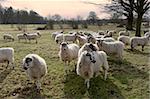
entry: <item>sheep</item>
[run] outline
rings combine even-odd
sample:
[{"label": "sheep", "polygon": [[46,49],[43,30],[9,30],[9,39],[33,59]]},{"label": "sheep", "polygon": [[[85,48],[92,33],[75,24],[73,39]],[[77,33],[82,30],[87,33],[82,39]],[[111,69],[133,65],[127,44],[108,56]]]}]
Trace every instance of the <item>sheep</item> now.
[{"label": "sheep", "polygon": [[92,43],[86,43],[79,49],[78,56],[79,57],[83,51],[98,51],[99,49],[97,45]]},{"label": "sheep", "polygon": [[114,33],[115,35],[116,31],[107,31],[107,34],[104,35],[104,38],[108,37],[112,37]]},{"label": "sheep", "polygon": [[79,42],[79,46],[81,47],[86,43],[88,42],[87,38],[84,36],[77,35],[77,39]]},{"label": "sheep", "polygon": [[87,37],[88,41],[88,43],[92,42],[94,44],[96,42],[96,38],[93,36],[91,35]]},{"label": "sheep", "polygon": [[12,35],[8,34],[4,34],[3,37],[3,39],[7,41],[8,40],[14,41],[14,37]]},{"label": "sheep", "polygon": [[21,38],[23,41],[23,38],[26,42],[27,40],[27,33],[23,33],[25,34],[17,34],[18,41],[20,42]]},{"label": "sheep", "polygon": [[118,41],[120,41],[124,43],[125,45],[129,45],[130,43],[130,37],[128,36],[123,36],[125,35],[121,36],[118,37]]},{"label": "sheep", "polygon": [[74,44],[69,44],[66,42],[62,42],[60,45],[60,50],[58,55],[59,55],[60,60],[64,62],[65,64],[65,69],[66,73],[67,71],[66,65],[67,67],[71,61],[77,59],[78,57],[79,46],[78,45],[73,43]]},{"label": "sheep", "polygon": [[14,62],[14,49],[12,48],[8,48],[10,47],[6,48],[8,47],[4,48],[0,48],[0,63],[8,62],[7,63],[7,67],[6,68],[10,65],[12,65],[13,70],[14,68],[14,64],[13,66]]},{"label": "sheep", "polygon": [[104,51],[108,54],[116,54],[119,58],[120,59],[124,58],[123,57],[124,44],[123,43],[119,41],[111,42],[106,42],[102,40],[97,40],[97,42],[96,43],[99,48],[99,50],[103,50]]},{"label": "sheep", "polygon": [[71,42],[75,43],[77,36],[75,35],[77,35],[75,31],[73,34],[64,34],[63,36],[63,40],[66,42],[73,41]]},{"label": "sheep", "polygon": [[138,37],[132,37],[130,40],[131,48],[132,52],[133,50],[136,46],[142,46],[142,51],[144,51],[144,46],[148,44],[149,43],[150,35],[146,35],[148,36]]},{"label": "sheep", "polygon": [[143,35],[146,36],[150,35],[150,32],[147,32]]},{"label": "sheep", "polygon": [[47,73],[47,66],[45,60],[43,58],[36,54],[29,54],[25,56],[22,61],[22,67],[25,71],[30,80],[34,80],[38,90],[41,89],[41,85],[40,81]]},{"label": "sheep", "polygon": [[98,34],[100,35],[104,35],[108,32],[106,31],[107,32],[104,31],[98,31]]},{"label": "sheep", "polygon": [[36,43],[38,43],[37,38],[40,38],[41,36],[42,35],[38,32],[34,33],[30,33],[26,34],[26,37],[29,41],[30,43],[30,40],[36,40]]},{"label": "sheep", "polygon": [[63,34],[63,31],[59,32],[56,32],[52,33],[52,38],[55,39],[56,35],[61,34]]},{"label": "sheep", "polygon": [[57,36],[56,34],[55,41],[57,44],[62,42],[63,40],[63,34],[58,34]]},{"label": "sheep", "polygon": [[103,37],[96,40],[102,40],[106,42],[114,42],[115,40],[115,39],[111,37],[103,38]]},{"label": "sheep", "polygon": [[78,75],[85,79],[85,83],[88,89],[90,86],[90,79],[94,77],[94,74],[96,78],[97,77],[99,73],[101,66],[103,66],[104,72],[104,80],[108,79],[107,78],[108,71],[109,67],[108,65],[107,56],[105,52],[103,51],[92,51],[94,52],[83,51],[78,59],[77,66],[76,70],[77,74]]},{"label": "sheep", "polygon": [[127,31],[121,31],[119,32],[119,36],[125,35],[123,36],[129,36],[129,34],[130,36],[129,31],[125,30]]}]

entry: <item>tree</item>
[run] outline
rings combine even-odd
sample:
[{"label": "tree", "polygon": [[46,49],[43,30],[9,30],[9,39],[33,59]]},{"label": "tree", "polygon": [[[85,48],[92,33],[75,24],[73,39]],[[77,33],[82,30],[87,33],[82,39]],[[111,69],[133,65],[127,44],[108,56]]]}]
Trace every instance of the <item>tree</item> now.
[{"label": "tree", "polygon": [[135,36],[141,36],[141,26],[143,15],[149,10],[150,6],[150,2],[147,0],[136,0],[136,2],[134,4],[134,9],[137,14],[136,27],[136,32]]},{"label": "tree", "polygon": [[88,16],[87,19],[88,20],[89,20],[91,24],[92,22],[93,26],[96,22],[97,23],[98,18],[96,13],[94,11],[90,11]]},{"label": "tree", "polygon": [[56,14],[52,16],[52,19],[55,21],[61,21],[62,18],[61,17],[59,14]]},{"label": "tree", "polygon": [[113,4],[107,5],[105,6],[106,10],[112,13],[118,13],[114,15],[116,16],[116,15],[120,17],[121,16],[123,15],[127,17],[127,21],[126,28],[128,30],[133,30],[133,20],[134,16],[133,18],[134,4],[134,0],[113,0],[112,3]]},{"label": "tree", "polygon": [[62,21],[62,17],[58,14],[56,14],[52,16],[52,20],[53,20],[59,25],[60,29],[63,29]]}]

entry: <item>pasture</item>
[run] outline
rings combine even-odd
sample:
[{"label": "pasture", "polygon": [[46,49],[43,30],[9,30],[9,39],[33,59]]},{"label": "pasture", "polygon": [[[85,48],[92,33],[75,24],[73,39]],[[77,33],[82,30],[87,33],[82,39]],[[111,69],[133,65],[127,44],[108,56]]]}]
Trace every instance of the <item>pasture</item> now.
[{"label": "pasture", "polygon": [[[107,81],[104,81],[102,75],[92,79],[90,85],[91,83],[90,87],[87,91],[86,85],[84,83],[84,79],[76,75],[76,74],[73,62],[68,68],[70,70],[67,75],[64,71],[64,67],[63,62],[60,61],[58,55],[59,47],[51,37],[51,33],[55,31],[60,31],[58,30],[44,30],[40,31],[42,35],[38,40],[38,45],[33,40],[30,44],[23,41],[18,43],[17,39],[16,34],[23,32],[17,31],[15,27],[13,28],[9,25],[0,25],[0,47],[13,47],[15,50],[15,70],[9,69],[11,68],[6,69],[4,64],[0,64],[0,99],[148,99],[150,94],[149,85],[149,73],[150,67],[149,60],[149,48],[147,45],[142,53],[141,47],[137,47],[133,53],[130,49],[130,46],[126,46],[124,53],[123,60],[119,61],[114,57],[108,57],[108,62],[110,67]],[[42,89],[39,93],[35,89],[35,85],[32,83],[28,83],[28,79],[27,76],[21,67],[21,62],[25,55],[30,53],[34,53],[39,55],[45,59],[48,67],[48,74],[43,78],[42,83]],[[123,30],[123,28],[118,28],[114,25],[109,25],[105,26],[98,27],[90,26],[88,30],[92,30],[94,31],[107,29],[112,30],[114,29],[118,31]],[[3,40],[3,33],[11,33],[15,38],[15,42],[7,42]],[[38,26],[36,25],[28,25],[28,32],[33,32],[38,30],[33,30]],[[65,32],[70,31],[72,29],[65,29]],[[114,38],[117,38],[118,34],[115,34]],[[132,36],[135,34],[132,32]]]}]

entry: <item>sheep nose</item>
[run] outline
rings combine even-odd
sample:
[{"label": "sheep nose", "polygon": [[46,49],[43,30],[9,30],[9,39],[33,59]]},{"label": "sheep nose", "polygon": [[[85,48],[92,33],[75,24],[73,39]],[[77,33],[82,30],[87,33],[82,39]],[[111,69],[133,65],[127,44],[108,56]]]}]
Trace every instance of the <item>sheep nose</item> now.
[{"label": "sheep nose", "polygon": [[23,68],[26,70],[29,68],[25,67]]},{"label": "sheep nose", "polygon": [[90,62],[94,63],[97,61],[93,60]]}]

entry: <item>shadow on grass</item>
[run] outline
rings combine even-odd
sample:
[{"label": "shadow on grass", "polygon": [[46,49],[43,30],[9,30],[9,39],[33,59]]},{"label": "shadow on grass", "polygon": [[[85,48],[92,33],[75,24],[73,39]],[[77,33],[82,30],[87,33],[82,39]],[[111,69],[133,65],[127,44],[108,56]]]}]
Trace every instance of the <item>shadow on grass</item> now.
[{"label": "shadow on grass", "polygon": [[119,80],[121,80],[119,81],[123,84],[128,84],[128,80],[131,79],[133,80],[138,78],[143,79],[148,79],[149,76],[148,73],[141,69],[138,69],[136,65],[134,65],[126,60],[124,59],[120,61],[117,60],[117,59],[110,57],[112,58],[108,58],[109,64],[110,66],[109,73],[111,73],[113,77]]},{"label": "shadow on grass", "polygon": [[84,79],[80,78],[82,77],[77,76],[75,72],[70,72],[67,76],[66,74],[66,78],[65,82],[64,87],[65,98],[68,99],[81,99],[87,97],[91,99],[124,99],[124,98],[119,90],[115,84],[109,79],[108,79],[105,81],[99,76],[90,80],[90,87],[91,88],[87,89],[85,84],[84,83]]},{"label": "shadow on grass", "polygon": [[47,99],[45,95],[44,97],[41,93],[42,92],[37,90],[35,85],[32,84],[31,86],[27,86],[23,88],[19,88],[21,87],[14,89],[11,93],[10,91],[9,96],[13,96],[17,98],[15,99]]},{"label": "shadow on grass", "polygon": [[150,53],[147,52],[134,49],[133,51],[130,49],[124,49],[125,51],[130,53],[135,54],[143,55],[146,56],[144,55],[148,56]]},{"label": "shadow on grass", "polygon": [[6,68],[8,69],[4,69],[1,73],[0,71],[0,83],[4,83],[3,82],[6,78],[12,71],[12,69]]}]

